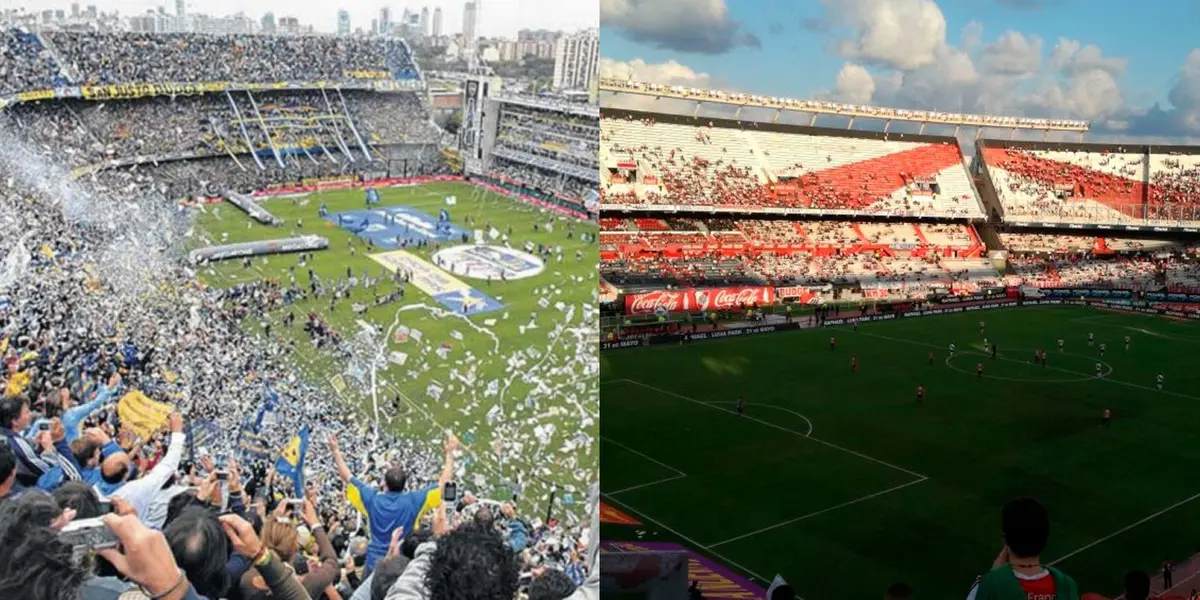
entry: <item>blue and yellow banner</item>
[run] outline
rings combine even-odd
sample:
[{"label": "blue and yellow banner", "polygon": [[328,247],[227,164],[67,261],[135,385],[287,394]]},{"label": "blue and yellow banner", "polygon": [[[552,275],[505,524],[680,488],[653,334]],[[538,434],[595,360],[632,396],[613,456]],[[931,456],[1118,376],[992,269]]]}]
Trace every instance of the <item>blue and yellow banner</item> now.
[{"label": "blue and yellow banner", "polygon": [[276,463],[276,473],[290,478],[293,482],[294,498],[304,498],[303,479],[304,462],[307,452],[310,430],[306,425],[285,447]]}]

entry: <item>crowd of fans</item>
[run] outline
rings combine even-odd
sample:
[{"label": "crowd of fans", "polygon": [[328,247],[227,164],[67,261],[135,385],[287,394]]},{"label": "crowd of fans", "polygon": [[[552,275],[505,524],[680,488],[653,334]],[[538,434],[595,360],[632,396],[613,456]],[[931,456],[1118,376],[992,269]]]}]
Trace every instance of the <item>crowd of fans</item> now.
[{"label": "crowd of fans", "polygon": [[[0,170],[0,233],[10,251],[0,278],[0,352],[5,364],[0,386],[0,598],[341,598],[597,598],[593,525],[540,520],[528,500],[482,498],[478,475],[466,479],[456,439],[435,452],[433,441],[372,433],[373,425],[323,389],[311,387],[294,371],[293,346],[246,330],[294,290],[263,283],[220,289],[204,286],[179,258],[178,245],[190,226],[174,199],[299,181],[303,177],[389,169],[381,159],[290,155],[282,168],[268,159],[260,170],[247,155],[157,161],[94,171],[74,181],[60,165],[67,156],[112,154],[204,151],[203,134],[226,109],[205,97],[91,104],[31,104],[8,112]],[[425,119],[408,99],[386,105],[373,95],[360,104],[348,93],[345,108],[370,135],[414,134],[409,123]],[[140,438],[116,401],[134,390],[175,407],[164,427]],[[312,429],[303,494],[272,469],[275,456],[302,424]],[[327,110],[310,95],[266,95],[259,107],[266,119],[308,119]],[[284,389],[258,433],[269,456],[247,452],[238,434],[262,403],[264,387]],[[458,479],[459,499],[443,506],[440,495],[449,478]],[[331,331],[326,340],[337,357],[344,355],[343,340]],[[74,529],[94,517],[104,522],[81,537]]]},{"label": "crowd of fans", "polygon": [[[83,216],[72,203],[105,185],[68,183],[65,197],[16,193],[11,178],[2,195],[4,239],[19,240],[0,282],[8,293],[0,310],[0,352],[4,357],[0,423],[0,598],[130,597],[184,598],[327,598],[514,598],[519,589],[535,598],[595,597],[595,582],[585,585],[586,573],[597,575],[584,531],[522,515],[520,505],[463,494],[453,506],[437,506],[444,483],[462,472],[455,464],[458,442],[450,437],[439,454],[426,441],[366,435],[372,428],[354,412],[338,410],[334,397],[306,385],[288,367],[292,347],[246,332],[243,322],[260,316],[278,300],[280,290],[254,285],[222,290],[203,286],[167,249],[172,228],[185,227],[172,203],[149,200],[135,212],[122,200],[92,200]],[[235,435],[260,404],[265,381],[288,389],[259,433],[270,448],[281,448],[302,422],[313,428],[305,492],[299,499],[266,461],[237,463],[242,450]],[[164,427],[141,440],[116,409],[116,399],[135,389],[177,407]],[[105,534],[88,539],[93,551],[73,547],[70,522],[101,517]],[[19,185],[47,184],[38,174],[9,172]],[[196,441],[201,421],[218,431]],[[347,495],[356,496],[366,515],[353,511]],[[118,548],[93,542],[116,537]],[[343,456],[337,438],[351,446]]]},{"label": "crowd of fans", "polygon": [[1039,150],[986,148],[983,154],[1007,220],[1032,220],[1051,219],[1070,222],[1183,224],[1200,220],[1200,157],[1175,153],[1162,155],[1131,148],[1124,151],[1056,150]]},{"label": "crowd of fans", "polygon": [[42,89],[68,83],[55,59],[35,34],[19,29],[0,28],[0,95],[7,95],[29,90]]},{"label": "crowd of fans", "polygon": [[502,103],[498,126],[497,142],[523,152],[546,157],[568,164],[578,165],[594,173],[598,172],[599,130],[595,120],[573,115],[569,113],[542,109],[515,103]]},{"label": "crowd of fans", "polygon": [[497,179],[508,179],[518,182],[524,187],[575,200],[581,203],[596,189],[593,183],[552,168],[536,166],[522,161],[510,160],[498,156],[494,156],[488,173]]},{"label": "crowd of fans", "polygon": [[248,164],[256,162],[248,154],[252,149],[274,162],[272,148],[288,154],[298,154],[306,161],[364,160],[364,144],[369,151],[396,145],[436,145],[438,133],[415,94],[350,91],[330,95],[316,89],[255,93],[253,99],[244,92],[196,96],[158,97],[110,102],[52,101],[14,105],[6,112],[9,124],[48,155],[60,158],[72,166],[99,165],[110,161],[159,160],[237,154]]},{"label": "crowd of fans", "polygon": [[[652,119],[606,118],[601,120],[601,154],[611,171],[601,189],[606,202],[617,204],[670,204],[679,205],[800,208],[850,211],[863,214],[982,216],[982,209],[969,180],[956,144],[929,144],[767,132],[745,129],[660,123]],[[912,173],[933,171],[931,175],[919,177]],[[636,168],[613,166],[634,164]]]},{"label": "crowd of fans", "polygon": [[331,36],[270,36],[237,34],[157,33],[73,31],[43,32],[44,42],[36,34],[11,28],[4,34],[7,48],[4,65],[14,64],[15,76],[4,80],[4,93],[44,89],[65,85],[84,85],[175,82],[259,82],[340,81],[359,77],[409,79],[418,77],[419,73],[407,44],[398,39]]}]

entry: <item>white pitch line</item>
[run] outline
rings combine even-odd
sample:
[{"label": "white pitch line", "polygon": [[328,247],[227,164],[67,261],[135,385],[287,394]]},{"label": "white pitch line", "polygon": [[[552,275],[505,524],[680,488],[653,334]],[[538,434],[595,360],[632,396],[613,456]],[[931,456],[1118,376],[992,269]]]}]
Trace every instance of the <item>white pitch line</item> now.
[{"label": "white pitch line", "polygon": [[656,464],[672,471],[676,473],[680,476],[686,476],[686,474],[680,470],[655,459],[643,453],[615,441],[608,437],[600,436],[600,440],[614,445],[627,451],[631,452]]},{"label": "white pitch line", "polygon": [[608,495],[615,495],[664,483],[681,479],[686,477],[686,475],[677,475],[670,477],[646,483],[636,485],[612,491],[603,492]]},{"label": "white pitch line", "polygon": [[712,544],[708,548],[712,548],[743,539],[764,532],[782,527],[852,505],[908,487],[929,480],[923,476],[922,478],[911,481],[855,499],[824,509],[807,514],[747,533]]},{"label": "white pitch line", "polygon": [[[745,403],[746,406],[758,406],[766,408],[770,408],[786,412],[803,419],[808,425],[808,431],[805,435],[810,438],[814,428],[813,423],[807,417],[802,414],[792,410],[772,404],[758,403]],[[711,401],[707,404],[735,404],[737,401]]]},{"label": "white pitch line", "polygon": [[[753,417],[743,415],[738,418],[750,420],[774,429],[788,433],[859,457],[864,459],[905,473],[917,478],[926,479],[927,476],[896,465],[826,441]],[[626,379],[625,381],[639,386],[703,406],[737,416],[736,411],[723,408],[710,403],[701,401],[631,379]]]},{"label": "white pitch line", "polygon": [[1200,493],[1198,493],[1161,510],[1138,521],[1077,549],[1047,564],[1047,566],[1053,566],[1075,555],[1136,527],[1200,497]]},{"label": "white pitch line", "polygon": [[[1158,389],[1106,377],[1096,378],[1083,373],[1055,367],[1046,367],[1047,369],[1100,381],[1107,382],[1166,395],[1193,400],[1200,400],[1200,398],[1181,393]],[[931,348],[944,349],[944,346],[903,338],[899,338],[859,331],[861,335],[905,343]],[[998,360],[1027,364],[1024,360],[999,357]]]},{"label": "white pitch line", "polygon": [[765,584],[770,582],[771,580],[756,573],[709,548],[702,544],[640,511],[610,496],[606,493],[602,493],[601,495],[608,498],[609,501],[630,512],[660,527],[670,533],[683,540],[697,549],[702,550],[741,570],[744,573],[751,575],[759,581]]}]

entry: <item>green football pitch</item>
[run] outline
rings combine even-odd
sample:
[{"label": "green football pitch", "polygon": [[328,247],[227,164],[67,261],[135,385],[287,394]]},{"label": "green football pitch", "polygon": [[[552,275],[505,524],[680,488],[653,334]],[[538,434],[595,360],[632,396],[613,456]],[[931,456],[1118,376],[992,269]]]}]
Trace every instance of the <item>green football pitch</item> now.
[{"label": "green football pitch", "polygon": [[[381,206],[407,206],[436,218],[440,209],[449,208],[456,224],[468,230],[490,224],[503,234],[511,228],[514,249],[529,241],[563,247],[563,261],[547,259],[544,271],[530,278],[488,282],[460,275],[457,279],[504,303],[504,309],[465,317],[447,310],[411,283],[400,301],[374,307],[374,292],[359,286],[331,312],[328,298],[304,301],[244,323],[250,333],[269,336],[280,343],[297,342],[291,359],[302,378],[344,398],[348,410],[362,410],[373,420],[376,406],[369,393],[369,377],[360,382],[348,372],[364,361],[314,349],[302,327],[307,313],[315,310],[350,341],[363,329],[361,320],[385,331],[406,327],[415,332],[404,342],[377,336],[378,343],[358,349],[405,354],[404,364],[389,362],[378,374],[379,418],[383,426],[428,446],[431,456],[440,453],[441,431],[452,430],[464,440],[469,488],[479,494],[504,501],[519,491],[522,509],[529,517],[544,516],[553,489],[557,488],[555,515],[582,518],[588,483],[598,480],[595,438],[598,418],[598,386],[595,375],[596,244],[580,242],[579,232],[597,233],[596,225],[581,223],[467,184],[440,183],[380,190]],[[261,205],[286,222],[282,227],[261,226],[231,204],[207,205],[197,219],[197,245],[231,243],[314,234],[329,238],[330,249],[317,252],[312,266],[321,279],[336,280],[350,267],[356,278],[366,269],[372,277],[384,276],[381,294],[396,289],[388,271],[372,259],[366,242],[316,216],[319,205],[326,203],[330,213],[364,209],[364,191],[352,189],[265,200]],[[237,259],[200,268],[199,275],[204,282],[221,287],[268,278],[289,282],[289,267],[298,264],[298,254],[255,258],[249,270]],[[296,284],[308,291],[307,265],[295,267]],[[593,375],[584,378],[580,355],[591,356]],[[437,247],[408,250],[430,262]],[[367,443],[353,446],[343,438],[343,447],[360,455]],[[353,302],[371,306],[361,315],[351,311]],[[291,328],[280,320],[289,311],[297,316]],[[437,399],[428,394],[430,383],[444,389]],[[324,440],[319,440],[312,451],[325,452]],[[456,205],[446,206],[445,196],[456,196]],[[566,236],[572,223],[576,234]]]},{"label": "green football pitch", "polygon": [[[1200,463],[1200,371],[1194,357],[1200,346],[1200,324],[1078,307],[1024,307],[833,328],[615,351],[602,355],[601,470],[605,501],[645,523],[639,527],[605,526],[604,539],[676,540],[763,581],[781,573],[808,600],[881,597],[889,583],[905,581],[923,598],[961,598],[1002,548],[998,514],[1004,501],[1021,496],[1036,496],[1051,512],[1051,537],[1041,560],[1070,572],[1087,592],[1117,593],[1127,569],[1155,570],[1165,557],[1180,561],[1200,550],[1200,481],[1191,476]],[[1048,367],[1032,364],[1035,349],[1048,350]],[[997,359],[984,355],[984,338],[998,345]],[[745,417],[736,415],[735,399],[745,396]],[[1113,411],[1111,426],[1102,427],[1103,409]],[[918,384],[927,390],[923,404],[915,401]],[[1166,378],[1163,392],[1155,388],[1158,371]],[[858,357],[858,373],[851,373],[851,356]]]}]

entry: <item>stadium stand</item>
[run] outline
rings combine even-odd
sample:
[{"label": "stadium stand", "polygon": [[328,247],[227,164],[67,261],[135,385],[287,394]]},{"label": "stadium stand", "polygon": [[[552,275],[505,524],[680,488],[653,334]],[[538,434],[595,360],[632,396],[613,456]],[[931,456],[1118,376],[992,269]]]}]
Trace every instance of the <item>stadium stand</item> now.
[{"label": "stadium stand", "polygon": [[744,128],[735,122],[617,111],[605,115],[601,135],[601,162],[606,172],[605,201],[610,204],[711,206],[759,209],[770,207],[801,209],[814,213],[963,217],[982,217],[983,211],[964,166],[961,152],[953,138],[849,132],[764,124]]},{"label": "stadium stand", "polygon": [[979,159],[1001,206],[1005,222],[1030,221],[1107,224],[1190,225],[1200,219],[1200,150],[1190,147],[1154,146],[1126,146],[1107,144],[1058,144],[985,140],[979,146]]},{"label": "stadium stand", "polygon": [[[13,268],[0,275],[6,299],[0,309],[0,352],[5,360],[0,425],[0,598],[179,598],[464,597],[510,599],[540,588],[574,599],[597,598],[596,522],[571,527],[522,512],[516,503],[474,496],[464,480],[459,501],[443,508],[439,491],[461,461],[458,440],[450,435],[439,449],[421,441],[384,436],[367,452],[359,433],[370,428],[355,412],[341,410],[332,393],[298,382],[281,358],[291,350],[247,331],[246,323],[281,305],[289,292],[270,282],[248,282],[227,290],[201,285],[192,270],[157,245],[176,234],[178,200],[283,186],[446,173],[438,129],[414,91],[297,87],[172,95],[159,86],[165,82],[291,83],[385,78],[389,82],[419,82],[420,71],[403,41],[351,38],[5,31],[0,34],[0,96],[4,97],[3,235],[15,246],[5,262],[30,279],[15,286]],[[263,458],[217,464],[206,456],[237,457],[252,438],[265,449],[280,448],[309,427],[313,436],[304,471],[321,475],[300,486]],[[93,560],[72,561],[73,539],[59,533],[74,518],[102,518],[104,534],[120,543]],[[147,431],[117,406],[134,391],[169,401],[172,413]],[[140,280],[101,281],[95,271],[101,262],[118,269],[132,260],[153,268],[155,288],[171,294],[147,294]],[[52,87],[145,83],[108,99],[44,94]],[[274,419],[252,427],[241,419],[263,404],[264,382],[287,383],[288,392],[272,393]],[[311,318],[308,329],[315,340],[345,350],[342,335]],[[497,165],[497,172],[518,181],[525,176]],[[36,161],[38,173],[14,172]]]},{"label": "stadium stand", "polygon": [[[1088,286],[1183,289],[1193,286],[1192,254],[1171,240],[1143,238],[1138,226],[1193,226],[1200,179],[1200,149],[1177,147],[1135,147],[980,140],[974,167],[975,183],[964,166],[955,140],[727,121],[616,110],[603,113],[601,122],[602,272],[622,292],[646,291],[665,286],[835,286],[825,297],[916,298],[933,291],[967,293],[986,288]],[[1088,233],[1061,230],[1111,227]],[[987,242],[983,230],[999,229]]]},{"label": "stadium stand", "polygon": [[543,195],[562,198],[576,204],[584,204],[597,187],[599,166],[597,161],[599,130],[596,120],[570,111],[566,107],[539,99],[498,102],[499,111],[496,137],[489,172],[497,180],[515,180]]}]

